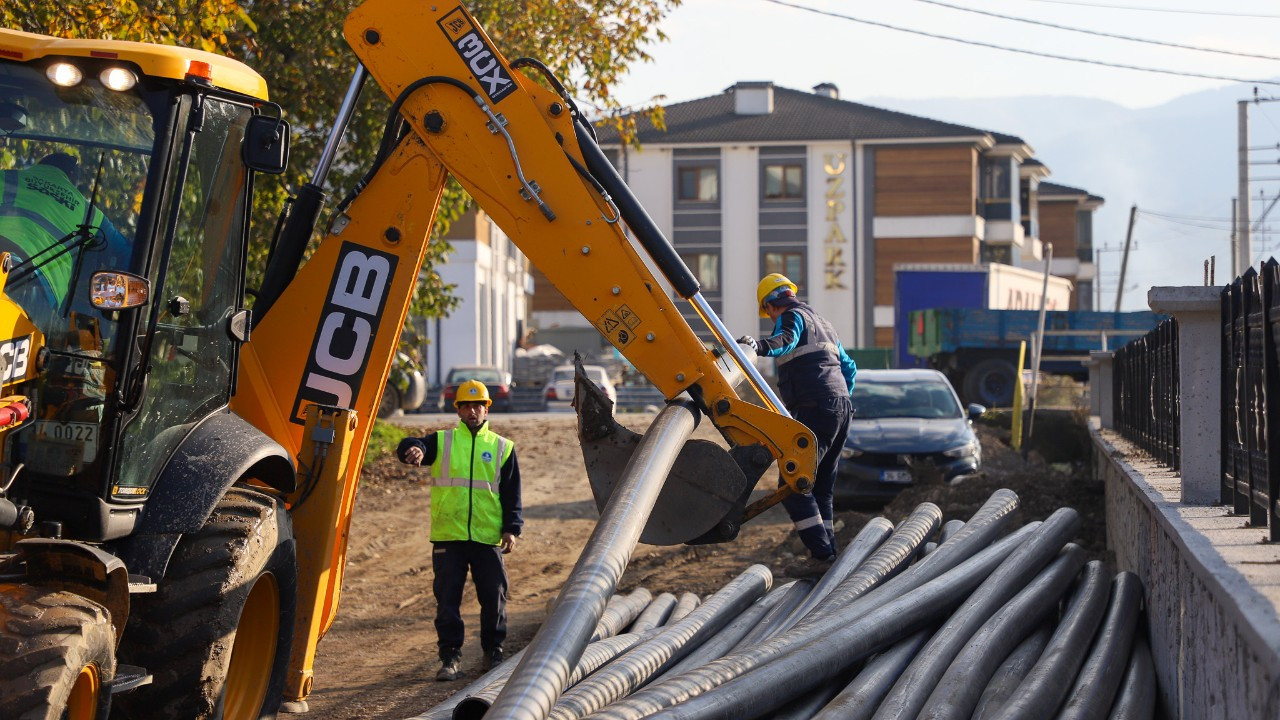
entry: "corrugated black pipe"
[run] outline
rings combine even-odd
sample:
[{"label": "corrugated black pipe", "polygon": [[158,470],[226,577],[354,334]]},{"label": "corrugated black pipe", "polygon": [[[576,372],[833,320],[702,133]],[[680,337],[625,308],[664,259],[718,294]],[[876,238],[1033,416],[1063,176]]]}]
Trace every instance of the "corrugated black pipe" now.
[{"label": "corrugated black pipe", "polygon": [[974,711],[973,720],[984,720],[997,712],[1009,699],[1034,665],[1047,645],[1057,622],[1056,615],[1051,621],[1043,623],[1014,650],[1003,662],[985,688]]},{"label": "corrugated black pipe", "polygon": [[[891,535],[894,529],[892,523],[882,517],[877,517],[868,521],[851,542],[837,556],[835,563],[822,576],[800,605],[793,610],[779,627],[778,631],[789,629],[821,603],[852,573],[866,561]],[[776,634],[776,630],[765,637]]]},{"label": "corrugated black pipe", "polygon": [[725,626],[766,592],[773,581],[768,567],[754,564],[720,590],[686,618],[660,631],[598,671],[585,681],[571,688],[563,694],[549,716],[553,720],[572,720],[583,717],[608,704],[629,694],[660,672],[663,667],[677,662],[700,643]]},{"label": "corrugated black pipe", "polygon": [[1154,667],[1149,647],[1144,634],[1139,631],[1135,640],[1128,667],[1110,714],[1108,720],[1151,720],[1155,712],[1157,687]]},{"label": "corrugated black pipe", "polygon": [[591,637],[592,642],[618,634],[636,619],[652,599],[651,591],[642,587],[634,590],[626,596],[616,596],[611,597]]},{"label": "corrugated black pipe", "polygon": [[[850,665],[891,644],[955,605],[1022,544],[1031,542],[1040,523],[1030,523],[1023,528],[994,544],[981,548],[969,559],[913,592],[882,603],[870,603],[871,594],[831,615],[821,623],[806,621],[769,641],[651,685],[597,713],[599,718],[638,720],[680,703],[686,708],[688,699],[745,675],[765,662],[785,656],[790,664],[801,662],[806,656],[819,667],[805,666],[804,672],[787,674],[788,680],[799,684],[798,693],[820,684]],[[804,675],[812,670],[813,683]],[[786,702],[791,697],[780,697],[777,702]]]},{"label": "corrugated black pipe", "polygon": [[786,594],[782,588],[775,588],[747,609],[723,629],[710,638],[677,664],[666,670],[650,682],[656,682],[668,677],[672,677],[701,666],[728,653],[763,617]]},{"label": "corrugated black pipe", "polygon": [[868,720],[898,679],[932,635],[934,630],[930,628],[914,634],[873,657],[858,675],[834,698],[815,715],[813,720]]},{"label": "corrugated black pipe", "polygon": [[697,423],[698,413],[692,401],[680,400],[669,403],[658,415],[633,452],[556,603],[529,646],[502,693],[496,698],[488,714],[495,718],[519,720],[544,720],[566,685],[605,608],[607,598],[614,592],[674,463]]},{"label": "corrugated black pipe", "polygon": [[[975,572],[972,565],[962,572],[959,567],[847,624],[837,612],[825,624],[825,631],[812,641],[789,648],[783,655],[734,679],[660,713],[658,717],[708,720],[730,716],[760,716],[828,681],[854,663],[939,619],[957,605],[961,606],[934,637],[895,686],[878,713],[894,712],[897,706],[913,705],[917,713],[924,700],[900,691],[909,676],[918,675],[930,691],[961,646],[991,614],[1062,550],[1063,546],[1080,531],[1079,515],[1066,507],[1054,513],[990,573]],[[937,657],[941,665],[935,672],[932,666],[919,664],[924,657]],[[900,694],[907,703],[895,703],[895,695]]]},{"label": "corrugated black pipe", "polygon": [[[620,654],[625,652],[644,640],[646,636],[635,633],[626,633],[593,642],[585,649],[577,666],[568,681],[571,686],[607,663]],[[514,664],[505,673],[480,691],[469,693],[458,701],[451,717],[455,720],[481,720],[509,677]]]},{"label": "corrugated black pipe", "polygon": [[1141,581],[1132,572],[1119,572],[1113,580],[1107,614],[1095,637],[1089,653],[1076,678],[1075,684],[1058,716],[1058,720],[1081,720],[1104,717],[1110,710],[1130,659],[1134,635],[1139,617],[1143,593]]},{"label": "corrugated black pipe", "polygon": [[[954,659],[983,624],[1007,602],[1025,587],[1051,561],[1055,559],[1069,540],[1077,535],[1082,524],[1075,509],[1061,508],[1048,517],[1038,533],[1040,537],[1062,538],[1058,544],[1032,541],[1013,553],[961,606],[935,635],[897,683],[874,717],[878,720],[913,719],[919,715],[927,699]],[[1073,576],[1083,562],[1083,558],[1071,571]]]},{"label": "corrugated black pipe", "polygon": [[736,652],[760,643],[773,634],[770,630],[776,630],[786,619],[805,599],[815,586],[817,581],[813,578],[801,578],[791,582],[786,593],[780,600],[748,634],[740,640],[731,652]]},{"label": "corrugated black pipe", "polygon": [[1104,615],[1108,600],[1108,578],[1101,562],[1090,562],[1085,568],[1065,612],[1044,652],[1007,703],[992,717],[998,720],[1021,720],[1027,718],[1048,718],[1054,715],[1069,691],[1094,634]]},{"label": "corrugated black pipe", "polygon": [[1036,626],[1055,615],[1063,596],[1069,591],[1071,583],[1085,563],[1085,553],[1078,545],[1068,544],[1061,555],[985,622],[955,657],[926,701],[918,717],[929,720],[970,720],[984,689],[1003,661]]},{"label": "corrugated black pipe", "polygon": [[677,604],[677,598],[673,593],[663,592],[651,601],[640,615],[632,624],[628,631],[639,633],[662,626]]},{"label": "corrugated black pipe", "polygon": [[684,592],[681,595],[677,604],[663,625],[670,625],[674,624],[698,608],[701,603],[701,599],[697,594],[690,592]]}]

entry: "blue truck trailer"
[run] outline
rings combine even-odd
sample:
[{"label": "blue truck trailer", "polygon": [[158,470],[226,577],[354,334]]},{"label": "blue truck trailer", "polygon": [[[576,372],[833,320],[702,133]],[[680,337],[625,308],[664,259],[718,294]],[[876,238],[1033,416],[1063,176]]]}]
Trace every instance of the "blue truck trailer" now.
[{"label": "blue truck trailer", "polygon": [[[1018,351],[1021,341],[1028,341],[1027,360],[1030,364],[1030,341],[1038,326],[1039,312],[1035,310],[995,310],[968,308],[934,308],[910,312],[908,318],[910,355],[947,374],[964,401],[995,407],[1010,406],[1017,377]],[[1167,316],[1144,312],[1048,311],[1046,315],[1041,371],[1084,379],[1087,375],[1086,361],[1090,351],[1116,348],[1146,333]]]}]

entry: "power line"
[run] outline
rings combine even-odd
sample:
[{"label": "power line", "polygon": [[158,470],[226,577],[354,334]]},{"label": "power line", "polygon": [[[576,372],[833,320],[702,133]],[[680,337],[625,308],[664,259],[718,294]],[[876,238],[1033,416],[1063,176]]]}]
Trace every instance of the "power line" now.
[{"label": "power line", "polygon": [[1100,3],[1081,2],[1073,0],[1030,0],[1036,2],[1106,9],[1134,11],[1153,12],[1236,17],[1259,18],[1280,18],[1280,15],[1224,12],[1177,9],[1116,5]]},{"label": "power line", "polygon": [[1211,48],[1129,36],[1061,25],[1033,19],[1010,16],[978,9],[955,5],[937,0],[916,0],[919,2],[1000,19],[1046,27],[1054,29],[1146,44],[1211,53],[1268,60],[1280,60],[1280,56],[1275,56]]},{"label": "power line", "polygon": [[1238,83],[1265,85],[1280,85],[1280,81],[1268,80],[1257,80],[1154,68],[1059,55],[1037,51],[1010,47],[979,41],[932,33],[818,9],[779,0],[761,0],[769,3],[822,15],[907,33],[970,45],[1051,59],[1082,63],[1114,68],[1194,78],[1216,80]]}]

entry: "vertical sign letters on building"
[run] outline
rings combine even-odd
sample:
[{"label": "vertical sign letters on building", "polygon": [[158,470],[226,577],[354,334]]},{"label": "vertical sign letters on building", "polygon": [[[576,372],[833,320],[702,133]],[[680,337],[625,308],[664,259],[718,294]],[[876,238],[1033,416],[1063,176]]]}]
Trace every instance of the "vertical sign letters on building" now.
[{"label": "vertical sign letters on building", "polygon": [[840,220],[847,207],[845,200],[847,192],[843,175],[845,169],[846,153],[828,153],[824,155],[825,187],[824,195],[826,207],[825,222],[827,226],[823,244],[825,279],[825,289],[848,289],[844,276],[848,268],[845,256],[848,240],[841,228]]}]

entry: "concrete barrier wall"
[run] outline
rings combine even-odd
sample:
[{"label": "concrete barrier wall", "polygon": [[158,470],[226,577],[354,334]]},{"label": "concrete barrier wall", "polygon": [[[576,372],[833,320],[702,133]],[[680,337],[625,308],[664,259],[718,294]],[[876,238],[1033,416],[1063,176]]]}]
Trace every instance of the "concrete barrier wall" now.
[{"label": "concrete barrier wall", "polygon": [[1112,431],[1100,429],[1096,417],[1091,424],[1096,477],[1105,481],[1108,545],[1114,553],[1118,570],[1130,570],[1141,578],[1146,589],[1146,616],[1160,688],[1160,716],[1189,720],[1228,719],[1254,720],[1280,718],[1280,545],[1265,543],[1266,529],[1247,527],[1248,517],[1232,515],[1223,507],[1180,503],[1181,477],[1161,466]]}]

